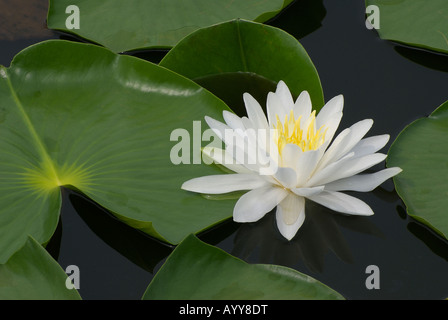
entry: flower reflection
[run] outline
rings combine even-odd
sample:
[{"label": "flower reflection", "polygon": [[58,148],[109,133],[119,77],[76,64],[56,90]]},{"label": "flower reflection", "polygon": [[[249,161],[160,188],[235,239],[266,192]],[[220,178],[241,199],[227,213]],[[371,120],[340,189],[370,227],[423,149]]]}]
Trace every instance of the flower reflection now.
[{"label": "flower reflection", "polygon": [[275,214],[269,213],[262,219],[255,223],[241,225],[234,238],[234,247],[231,253],[247,262],[276,264],[296,268],[300,262],[310,271],[319,274],[323,271],[325,256],[332,251],[339,259],[347,263],[353,263],[352,252],[341,228],[348,229],[365,234],[381,237],[382,233],[367,217],[336,215],[332,214],[332,210],[317,204],[309,202],[306,209],[309,214],[301,229],[293,240],[287,242],[275,228]]}]

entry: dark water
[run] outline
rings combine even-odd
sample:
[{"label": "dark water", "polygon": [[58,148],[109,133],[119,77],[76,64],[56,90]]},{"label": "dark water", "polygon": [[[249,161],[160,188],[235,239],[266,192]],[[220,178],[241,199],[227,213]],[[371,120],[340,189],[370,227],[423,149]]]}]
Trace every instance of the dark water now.
[{"label": "dark water", "polygon": [[[404,206],[394,191],[392,182],[388,181],[373,192],[352,194],[370,204],[376,215],[370,217],[345,217],[315,204],[307,203],[307,220],[293,241],[285,242],[276,231],[272,213],[259,222],[251,224],[237,224],[229,221],[202,235],[201,239],[215,245],[250,263],[272,263],[288,266],[314,277],[336,290],[349,299],[443,299],[448,297],[448,242],[406,215]],[[343,0],[298,0],[269,24],[281,28],[298,38],[307,51],[319,72],[326,100],[341,93],[345,96],[344,116],[340,127],[344,128],[362,119],[371,118],[376,122],[368,135],[390,133],[391,141],[382,151],[387,152],[390,144],[404,127],[414,120],[427,115],[448,99],[448,57],[405,47],[380,40],[375,31],[365,28],[363,1]],[[169,254],[171,249],[126,226],[92,203],[71,191],[64,190],[64,207],[59,228],[48,248],[63,267],[74,264],[81,270],[80,293],[84,299],[140,299],[153,276]],[[15,54],[27,46],[44,39],[32,39],[12,42],[0,41],[0,63],[7,66]],[[366,268],[370,265],[378,266],[380,273],[380,289],[366,289]],[[138,57],[157,62],[163,57],[164,51],[135,53]],[[216,78],[197,80],[212,90],[220,87]],[[271,85],[268,81],[260,80],[262,91]],[[240,78],[239,87],[252,83]],[[235,101],[236,95],[227,98]]]}]

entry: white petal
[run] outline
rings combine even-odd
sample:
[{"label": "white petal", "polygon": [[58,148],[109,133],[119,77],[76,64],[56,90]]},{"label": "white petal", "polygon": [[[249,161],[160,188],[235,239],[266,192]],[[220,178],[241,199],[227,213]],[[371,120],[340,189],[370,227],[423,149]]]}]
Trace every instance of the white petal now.
[{"label": "white petal", "polygon": [[268,150],[262,150],[266,153],[268,160],[264,167],[259,169],[261,170],[259,171],[261,175],[273,175],[276,173],[277,169],[279,166],[280,160],[279,151],[275,141],[274,140],[274,135],[272,131],[275,131],[273,130],[269,130],[266,144],[266,148],[268,148]]},{"label": "white petal", "polygon": [[246,117],[241,118],[242,125],[246,128],[242,137],[246,141],[245,148],[245,153],[247,154],[248,164],[257,164],[257,167],[267,164],[269,160],[268,158],[268,154],[266,150],[266,138],[265,129],[255,129],[251,120]]},{"label": "white petal", "polygon": [[351,151],[355,153],[355,157],[358,157],[374,153],[381,149],[386,145],[389,140],[390,136],[387,134],[383,135],[381,135],[369,137],[361,140],[356,145]]},{"label": "white petal", "polygon": [[302,153],[296,165],[296,171],[298,183],[297,186],[302,186],[306,185],[314,170],[323,152],[319,149],[315,150],[312,150]]},{"label": "white petal", "polygon": [[[297,99],[294,106],[294,115],[297,119],[300,116],[302,116],[302,120],[305,121],[305,119],[308,119],[312,111],[312,104],[310,96],[308,92],[303,90]],[[303,124],[302,122],[301,125]]]},{"label": "white petal", "polygon": [[289,113],[285,111],[285,109],[282,104],[282,102],[278,96],[275,93],[269,92],[267,98],[267,109],[268,119],[270,127],[273,127],[277,122],[277,115],[282,124],[284,120],[286,115],[289,115]]},{"label": "white petal", "polygon": [[294,193],[299,196],[306,197],[310,197],[318,194],[325,190],[323,189],[325,188],[326,190],[326,186],[317,186],[319,187],[303,188],[293,188],[290,190]]},{"label": "white petal", "polygon": [[358,122],[351,126],[350,128],[346,129],[339,134],[331,145],[325,153],[319,165],[320,168],[326,166],[327,164],[338,160],[347,154],[359,142],[370,129],[373,124],[373,120],[367,119]]},{"label": "white petal", "polygon": [[237,129],[244,130],[246,129],[243,123],[242,119],[235,114],[226,110],[224,110],[223,113],[223,117],[227,125],[231,128],[235,130]]},{"label": "white petal", "polygon": [[257,132],[256,131],[255,127],[250,119],[246,117],[241,117],[242,126],[246,129],[246,132],[249,129],[253,131],[253,132]]},{"label": "white petal", "polygon": [[243,95],[243,99],[245,104],[246,110],[248,117],[252,122],[254,126],[255,129],[261,129],[268,130],[269,128],[265,113],[264,113],[262,108],[258,102],[249,94],[248,93],[244,93]]},{"label": "white petal", "polygon": [[219,121],[207,116],[205,116],[205,120],[208,125],[215,133],[220,139],[224,141],[225,131],[231,128],[227,125]]},{"label": "white petal", "polygon": [[278,164],[277,160],[270,156],[268,158],[268,162],[264,165],[260,165],[260,167],[258,171],[260,175],[264,176],[266,177],[275,175],[280,167]]},{"label": "white petal", "polygon": [[242,164],[251,170],[258,173],[259,165],[256,158],[256,153],[251,151],[251,149],[248,144],[246,140],[243,139],[239,140],[234,137],[235,141],[232,145],[230,140],[226,140],[226,147],[225,149],[227,154],[234,159],[238,163]]},{"label": "white petal", "polygon": [[380,185],[385,181],[390,178],[396,175],[402,171],[402,169],[397,167],[385,169],[372,174],[363,174],[353,176],[343,179],[337,180],[325,185],[325,190],[332,191],[348,191],[369,192],[373,190]]},{"label": "white petal", "polygon": [[350,127],[350,132],[348,136],[344,140],[343,148],[339,149],[336,159],[340,158],[349,152],[367,133],[371,128],[373,124],[373,119],[366,119],[358,122],[354,124]]},{"label": "white petal", "polygon": [[[239,163],[243,164],[247,167],[253,171],[258,171],[259,167],[256,157],[258,154],[252,151],[256,150],[256,145],[248,145],[248,138],[245,130],[239,128],[233,129],[226,124],[223,123],[207,116],[206,115],[205,120],[209,126],[215,133],[226,145],[226,152]],[[237,120],[229,113],[225,115],[233,120]]]},{"label": "white petal", "polygon": [[219,164],[236,173],[254,173],[250,169],[239,163],[229,154],[224,150],[219,148],[205,147],[202,151],[204,155],[212,159],[215,163]]},{"label": "white petal", "polygon": [[342,112],[343,108],[344,100],[342,95],[338,95],[326,103],[319,112],[316,118],[316,127],[319,128],[323,125],[324,125],[333,117],[334,117],[336,113]]},{"label": "white petal", "polygon": [[223,174],[221,175],[214,175],[195,178],[184,182],[181,188],[185,190],[206,194],[217,194],[226,193],[239,190],[249,190],[259,188],[267,185],[268,184],[266,180],[259,176],[254,174]]},{"label": "white petal", "polygon": [[294,106],[294,102],[290,91],[285,82],[281,80],[278,84],[275,92],[278,97],[279,97],[283,107],[286,112],[289,113],[291,109],[292,110]]},{"label": "white petal", "polygon": [[366,216],[373,215],[373,211],[366,203],[361,200],[343,193],[337,192],[325,191],[308,199],[311,200],[335,211],[347,214],[355,215],[359,215]]},{"label": "white petal", "polygon": [[[329,143],[331,142],[338,128],[342,118],[342,112],[335,112],[325,124],[325,126],[322,130],[326,131],[325,136],[325,141]],[[320,127],[321,126],[316,127],[319,129]]]},{"label": "white petal", "polygon": [[274,178],[278,181],[280,185],[288,189],[296,187],[297,183],[297,178],[295,170],[291,168],[287,167],[279,167],[276,172],[274,176]]},{"label": "white petal", "polygon": [[292,168],[292,169],[296,170],[299,159],[302,155],[303,151],[302,150],[298,145],[289,143],[285,145],[282,150],[281,162],[281,166],[286,167]]},{"label": "white petal", "polygon": [[333,174],[338,171],[341,166],[349,159],[353,158],[354,154],[355,153],[350,153],[341,159],[326,166],[322,168],[318,168],[319,170],[316,169],[312,176],[310,178],[304,185],[305,186],[310,187],[318,185],[322,185],[321,181],[323,181],[329,176]]},{"label": "white petal", "polygon": [[350,128],[346,128],[341,132],[338,135],[331,144],[329,148],[326,150],[319,163],[316,169],[316,172],[324,168],[329,164],[331,159],[332,159],[332,156],[344,140],[350,133]]},{"label": "white petal", "polygon": [[302,225],[305,219],[305,199],[301,197],[290,194],[277,206],[276,214],[276,218],[277,226],[281,234],[288,240],[290,240],[294,237],[298,230]]},{"label": "white petal", "polygon": [[288,191],[282,188],[271,186],[266,186],[264,187],[252,190],[241,196],[234,207],[233,216],[234,221],[239,222],[256,222],[273,209],[288,195]]},{"label": "white petal", "polygon": [[349,177],[359,173],[379,163],[385,159],[387,155],[378,153],[368,155],[358,158],[353,158],[354,153],[350,153],[341,159],[328,165],[328,166],[324,168],[311,177],[306,186],[311,186],[324,185],[333,181]]},{"label": "white petal", "polygon": [[[270,147],[268,143],[269,139],[270,133],[269,129],[263,128],[256,128],[252,121],[245,117],[242,118],[243,125],[247,128],[245,132],[248,139],[248,146],[252,147],[252,150],[248,151],[254,153],[253,157],[257,156],[257,161],[262,165],[266,165],[269,160],[268,158]],[[267,125],[266,118],[265,120]]]}]

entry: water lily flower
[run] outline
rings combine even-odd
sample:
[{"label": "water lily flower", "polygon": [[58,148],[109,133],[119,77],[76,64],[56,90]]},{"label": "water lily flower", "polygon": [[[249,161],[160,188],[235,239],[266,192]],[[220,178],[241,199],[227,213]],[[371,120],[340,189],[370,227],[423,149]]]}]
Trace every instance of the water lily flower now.
[{"label": "water lily flower", "polygon": [[[340,191],[368,192],[402,171],[399,167],[389,168],[367,174],[362,172],[386,159],[386,155],[376,152],[386,145],[389,139],[387,134],[363,138],[374,124],[371,119],[362,120],[342,131],[334,138],[342,117],[343,103],[343,96],[339,95],[327,102],[317,115],[313,109],[309,93],[304,90],[294,102],[289,89],[284,82],[280,80],[275,92],[269,92],[267,99],[267,118],[258,102],[246,92],[243,97],[248,117],[240,117],[228,111],[223,112],[224,123],[205,116],[207,124],[225,144],[225,148],[205,148],[204,152],[217,163],[231,170],[233,173],[200,177],[189,180],[182,185],[182,189],[205,194],[220,194],[243,190],[249,190],[237,200],[233,213],[233,219],[237,222],[254,222],[260,219],[267,213],[276,208],[276,220],[279,231],[288,241],[293,238],[305,220],[305,198],[343,214],[367,216],[374,214],[372,210],[365,202]],[[253,134],[260,131],[267,134]]]}]

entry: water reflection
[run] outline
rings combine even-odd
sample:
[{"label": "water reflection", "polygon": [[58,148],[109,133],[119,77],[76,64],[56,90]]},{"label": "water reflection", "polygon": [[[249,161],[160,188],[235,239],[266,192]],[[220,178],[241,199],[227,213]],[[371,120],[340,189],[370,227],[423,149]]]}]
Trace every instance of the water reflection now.
[{"label": "water reflection", "polygon": [[322,21],[326,15],[326,9],[323,3],[323,0],[297,0],[284,10],[276,17],[270,21],[267,22],[267,24],[286,30],[292,35],[298,39],[302,38],[318,29],[322,26]]},{"label": "water reflection", "polygon": [[169,255],[173,248],[125,224],[101,207],[85,197],[71,190],[65,190],[69,194],[65,198],[69,201],[78,214],[94,233],[106,243],[135,264],[147,271],[153,273],[154,268],[158,263]]},{"label": "water reflection", "polygon": [[448,72],[448,55],[443,54],[416,48],[406,47],[401,45],[399,46],[395,46],[394,48],[396,52],[405,58],[413,62],[423,66],[427,68],[444,72]]},{"label": "water reflection", "polygon": [[322,273],[326,254],[332,252],[341,260],[347,263],[352,263],[353,259],[349,244],[340,228],[345,228],[354,231],[375,236],[381,237],[382,233],[371,221],[368,217],[350,216],[338,214],[331,210],[307,200],[306,207],[306,219],[303,225],[299,230],[295,238],[290,241],[285,240],[277,230],[274,211],[268,214],[257,223],[243,224],[236,233],[232,254],[246,261],[282,265],[294,268],[300,263],[304,264],[309,271]]},{"label": "water reflection", "polygon": [[412,218],[407,227],[408,230],[419,239],[435,254],[439,256],[448,262],[448,241],[435,233],[435,232],[431,230],[427,227]]},{"label": "water reflection", "polygon": [[396,211],[401,220],[407,221],[407,229],[411,234],[424,243],[435,254],[448,261],[448,240],[439,235],[433,230],[423,223],[418,221],[407,214],[406,206],[396,192],[393,185],[392,181],[387,181],[383,186],[375,189],[371,193],[381,201],[390,204],[399,203],[396,206]]},{"label": "water reflection", "polygon": [[[392,181],[394,180],[388,180],[385,182],[380,186],[376,188],[372,191],[370,193],[380,200],[391,204],[395,203],[400,199],[394,188],[393,182]],[[365,171],[365,173],[372,173],[375,171]],[[383,167],[379,168],[377,169],[379,170],[386,169]]]}]

